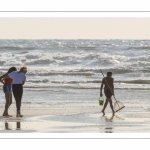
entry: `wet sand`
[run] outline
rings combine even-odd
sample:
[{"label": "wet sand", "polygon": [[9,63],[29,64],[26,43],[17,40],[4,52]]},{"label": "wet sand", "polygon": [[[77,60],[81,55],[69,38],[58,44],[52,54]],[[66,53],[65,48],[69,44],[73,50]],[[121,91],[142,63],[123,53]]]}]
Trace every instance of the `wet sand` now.
[{"label": "wet sand", "polygon": [[[104,117],[100,111],[103,108],[99,106],[97,107],[88,107],[90,106],[84,107],[68,107],[50,106],[52,107],[39,108],[41,107],[35,108],[31,108],[23,107],[22,110],[23,118],[15,118],[15,108],[10,108],[9,112],[14,116],[12,117],[4,117],[0,116],[0,133],[32,133],[36,132],[43,133],[140,133],[145,133],[150,132],[150,113],[148,109],[144,108],[130,108],[126,107],[120,111],[113,117],[112,116],[110,108],[106,109],[106,114]],[[1,107],[0,111],[1,115],[3,111]]]}]

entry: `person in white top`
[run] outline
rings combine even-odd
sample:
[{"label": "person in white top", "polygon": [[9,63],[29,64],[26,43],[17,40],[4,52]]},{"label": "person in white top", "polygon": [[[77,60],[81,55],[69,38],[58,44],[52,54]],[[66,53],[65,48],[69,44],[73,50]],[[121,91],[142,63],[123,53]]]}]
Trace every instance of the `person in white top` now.
[{"label": "person in white top", "polygon": [[23,86],[25,83],[26,79],[26,75],[25,75],[27,72],[27,67],[22,67],[21,66],[20,71],[14,71],[4,76],[3,75],[3,79],[7,78],[9,77],[13,79],[12,88],[13,93],[16,103],[17,110],[17,114],[16,117],[23,117],[23,115],[21,115],[20,109],[21,105],[21,101],[23,93]]}]

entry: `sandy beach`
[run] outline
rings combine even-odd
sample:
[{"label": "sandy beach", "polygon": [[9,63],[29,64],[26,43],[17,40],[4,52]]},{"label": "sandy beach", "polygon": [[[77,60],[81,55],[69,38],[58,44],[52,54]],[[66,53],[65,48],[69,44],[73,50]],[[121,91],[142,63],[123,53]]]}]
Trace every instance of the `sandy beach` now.
[{"label": "sandy beach", "polygon": [[[0,132],[3,133],[36,133],[34,132],[43,133],[140,133],[138,132],[145,133],[150,132],[150,112],[148,112],[148,110],[141,108],[129,108],[127,107],[122,110],[119,112],[113,117],[112,117],[110,108],[108,107],[106,111],[106,116],[102,116],[100,112],[101,108],[101,106],[95,107],[70,107],[66,108],[66,107],[61,108],[58,106],[52,106],[48,108],[23,108],[21,113],[25,116],[22,118],[16,118],[15,115],[15,110],[13,107],[9,112],[14,116],[8,118],[0,116]],[[2,109],[0,109],[0,113],[2,114]]]}]

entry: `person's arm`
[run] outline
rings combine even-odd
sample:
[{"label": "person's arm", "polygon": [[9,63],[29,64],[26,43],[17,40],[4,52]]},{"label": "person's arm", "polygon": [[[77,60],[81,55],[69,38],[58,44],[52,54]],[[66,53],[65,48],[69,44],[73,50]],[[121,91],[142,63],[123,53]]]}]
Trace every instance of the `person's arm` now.
[{"label": "person's arm", "polygon": [[0,82],[4,84],[5,84],[4,81],[5,79],[9,77],[8,74],[8,73],[5,74],[0,77]]},{"label": "person's arm", "polygon": [[26,76],[24,74],[23,78],[22,85],[24,85],[26,81]]},{"label": "person's arm", "polygon": [[100,96],[103,96],[102,92],[104,81],[104,79],[103,79],[101,84],[100,91]]},{"label": "person's arm", "polygon": [[0,79],[1,83],[5,84],[4,79],[1,79],[1,81]]},{"label": "person's arm", "polygon": [[112,91],[113,93],[112,94],[114,95],[114,79],[112,79]]},{"label": "person's arm", "polygon": [[3,74],[5,75],[0,76],[0,81],[5,78],[8,78],[8,73]]}]

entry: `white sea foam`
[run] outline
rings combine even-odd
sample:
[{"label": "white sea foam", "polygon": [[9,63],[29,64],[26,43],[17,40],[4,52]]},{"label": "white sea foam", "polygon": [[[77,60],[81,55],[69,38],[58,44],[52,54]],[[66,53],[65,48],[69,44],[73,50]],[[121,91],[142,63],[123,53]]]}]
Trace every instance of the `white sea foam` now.
[{"label": "white sea foam", "polygon": [[[103,77],[100,72],[100,69],[102,69],[105,75],[107,71],[112,71],[115,83],[115,88],[123,90],[123,89],[150,90],[150,40],[84,40],[0,40],[0,73],[1,75],[7,72],[8,68],[12,66],[16,66],[18,68],[24,65],[28,67],[27,80],[25,85],[25,89],[29,89],[31,91],[46,91],[54,89],[59,89],[60,91],[63,89],[68,92],[70,90],[87,89],[91,89],[95,90],[99,89],[101,81]],[[2,84],[0,87],[2,88]]]}]

